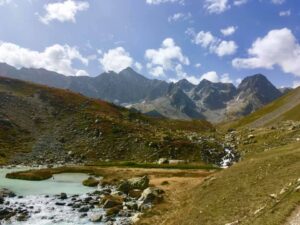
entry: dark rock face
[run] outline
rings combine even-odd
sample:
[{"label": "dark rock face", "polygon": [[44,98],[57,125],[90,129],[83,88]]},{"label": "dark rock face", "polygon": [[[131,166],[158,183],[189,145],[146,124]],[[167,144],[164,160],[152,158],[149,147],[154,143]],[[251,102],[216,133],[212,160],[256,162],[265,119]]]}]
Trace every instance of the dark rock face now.
[{"label": "dark rock face", "polygon": [[242,81],[237,90],[237,94],[234,99],[231,103],[228,111],[232,114],[236,116],[243,116],[251,113],[255,111],[265,105],[269,103],[282,96],[282,93],[264,76],[260,74],[255,74],[257,75],[247,77]]},{"label": "dark rock face", "polygon": [[195,88],[196,85],[195,85],[191,83],[187,80],[185,79],[181,79],[183,80],[178,81],[175,85],[185,92],[189,92],[190,91],[194,88]]},{"label": "dark rock face", "polygon": [[200,101],[203,105],[205,107],[212,110],[216,109],[220,109],[226,107],[226,102],[227,102],[233,99],[237,92],[237,91],[234,85],[230,83],[213,83],[207,80],[202,80],[197,87],[193,90],[192,95],[192,99],[195,101]]},{"label": "dark rock face", "polygon": [[238,96],[241,98],[246,98],[250,96],[248,95],[254,95],[259,99],[262,104],[266,104],[280,97],[282,94],[266,77],[260,74],[258,74],[253,76],[247,77],[242,81],[238,88]]},{"label": "dark rock face", "polygon": [[197,108],[194,102],[179,88],[174,85],[170,85],[168,92],[168,97],[170,98],[170,102],[172,106],[173,106],[191,118],[204,119],[203,115],[197,111]]}]

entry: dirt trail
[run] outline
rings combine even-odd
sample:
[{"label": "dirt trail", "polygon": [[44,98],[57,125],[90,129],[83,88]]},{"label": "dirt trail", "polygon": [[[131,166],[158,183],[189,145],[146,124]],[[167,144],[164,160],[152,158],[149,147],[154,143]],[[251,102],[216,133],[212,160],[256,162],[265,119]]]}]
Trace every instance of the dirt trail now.
[{"label": "dirt trail", "polygon": [[150,184],[162,188],[166,193],[164,202],[155,206],[150,212],[145,214],[142,218],[136,225],[154,225],[152,224],[166,225],[170,223],[170,219],[179,211],[180,211],[182,206],[188,203],[187,195],[197,186],[201,184],[206,177],[213,173],[210,173],[198,171],[196,176],[193,174],[189,174],[187,173],[185,177],[179,176],[165,177],[160,177],[156,175],[150,176]]},{"label": "dirt trail", "polygon": [[263,126],[269,123],[273,120],[277,118],[286,112],[292,109],[296,106],[300,104],[300,91],[297,91],[295,95],[291,96],[286,103],[272,112],[267,114],[263,116],[257,120],[249,124],[249,127],[254,128]]}]

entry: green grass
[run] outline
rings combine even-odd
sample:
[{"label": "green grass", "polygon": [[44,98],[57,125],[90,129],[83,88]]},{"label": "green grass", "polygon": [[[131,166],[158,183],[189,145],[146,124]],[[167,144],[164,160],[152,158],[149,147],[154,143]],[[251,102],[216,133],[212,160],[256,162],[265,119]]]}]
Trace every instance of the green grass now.
[{"label": "green grass", "polygon": [[48,179],[52,177],[52,173],[51,172],[42,170],[40,171],[36,170],[38,171],[29,171],[15,172],[6,174],[6,178],[13,179],[27,180],[34,181],[39,181]]},{"label": "green grass", "polygon": [[295,106],[293,109],[292,109],[282,115],[280,119],[283,120],[300,120],[300,105]]},{"label": "green grass", "polygon": [[[176,170],[175,174],[178,176],[184,176],[188,174],[190,170],[192,174],[194,172],[191,170],[212,170],[216,171],[221,169],[211,166],[199,165],[162,165],[146,164],[142,164],[131,162],[117,162],[113,163],[100,163],[95,165],[75,166],[67,166],[55,168],[38,169],[34,170],[20,171],[6,174],[6,177],[12,179],[30,180],[35,181],[45,180],[51,178],[54,174],[69,173],[85,173],[90,175],[99,176],[103,177],[106,182],[112,183],[118,180],[124,179],[131,178],[135,176],[141,176],[158,173],[163,174],[167,174],[172,170]],[[164,171],[158,172],[154,172],[150,170],[140,171],[134,169],[138,168],[151,169],[165,169]],[[91,183],[94,183],[94,180],[86,180],[84,183],[88,185]],[[116,173],[116,167],[120,169]],[[127,169],[132,169],[130,171]]]},{"label": "green grass", "polygon": [[46,180],[50,178],[55,174],[68,173],[85,173],[90,174],[94,173],[94,169],[91,167],[73,166],[75,167],[62,167],[56,168],[50,169],[52,168],[46,169],[37,169],[22,171],[14,172],[6,174],[6,178],[13,179],[27,180],[36,181]]},{"label": "green grass", "polygon": [[165,164],[147,163],[143,163],[133,162],[127,161],[129,162],[123,161],[125,162],[101,162],[97,163],[87,164],[89,166],[108,167],[115,167],[136,168],[155,169],[170,169],[189,170],[195,170],[199,169],[204,170],[220,170],[220,168],[213,165],[203,164],[205,163],[199,164]]},{"label": "green grass", "polygon": [[91,187],[95,187],[99,184],[99,180],[95,179],[97,178],[90,177],[87,179],[82,181],[82,184],[85,186]]}]

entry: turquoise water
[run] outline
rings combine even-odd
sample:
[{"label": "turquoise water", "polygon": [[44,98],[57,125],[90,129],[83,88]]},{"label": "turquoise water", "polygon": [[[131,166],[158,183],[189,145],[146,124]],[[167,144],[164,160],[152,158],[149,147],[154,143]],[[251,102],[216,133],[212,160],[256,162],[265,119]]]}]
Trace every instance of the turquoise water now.
[{"label": "turquoise water", "polygon": [[[80,218],[80,213],[72,211],[72,208],[66,206],[58,207],[54,204],[59,200],[53,196],[62,192],[66,192],[68,196],[76,194],[81,198],[85,198],[87,192],[91,192],[96,189],[83,186],[81,182],[89,176],[85,174],[75,173],[67,173],[55,175],[54,178],[42,181],[26,181],[9,179],[5,178],[6,173],[29,169],[27,168],[21,168],[17,169],[0,169],[0,188],[7,188],[18,195],[22,195],[23,199],[13,198],[8,199],[10,202],[10,206],[16,206],[21,203],[27,206],[32,206],[35,208],[31,211],[37,211],[40,213],[32,213],[30,218],[25,222],[19,222],[13,219],[10,221],[1,221],[0,224],[5,225],[89,225],[94,224],[89,221],[89,218],[95,211],[104,213],[103,209],[97,209],[88,213],[88,217],[84,218]],[[50,195],[49,199],[44,195]],[[72,202],[69,199],[65,202]],[[102,222],[97,224],[103,224]]]},{"label": "turquoise water", "polygon": [[80,183],[89,176],[87,174],[75,173],[66,173],[54,175],[54,177],[47,180],[41,181],[28,181],[8,179],[4,177],[8,173],[19,170],[25,170],[24,169],[0,169],[0,188],[8,188],[14,192],[18,195],[54,195],[59,193],[64,192],[70,195],[75,194],[84,194],[93,190],[93,188],[85,187]]}]

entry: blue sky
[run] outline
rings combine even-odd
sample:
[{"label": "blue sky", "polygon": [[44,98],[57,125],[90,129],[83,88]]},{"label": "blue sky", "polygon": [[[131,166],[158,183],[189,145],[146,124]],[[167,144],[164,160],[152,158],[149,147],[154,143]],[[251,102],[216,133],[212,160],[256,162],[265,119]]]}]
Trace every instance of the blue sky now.
[{"label": "blue sky", "polygon": [[205,78],[214,81],[237,83],[246,76],[258,73],[264,74],[277,86],[295,86],[300,83],[300,2],[296,0],[92,0],[88,1],[80,0],[44,0],[0,0],[0,61],[18,67],[41,67],[68,75],[86,75],[95,76],[104,71],[113,70],[117,72],[129,65],[147,77],[174,81],[184,78],[196,83]]}]

